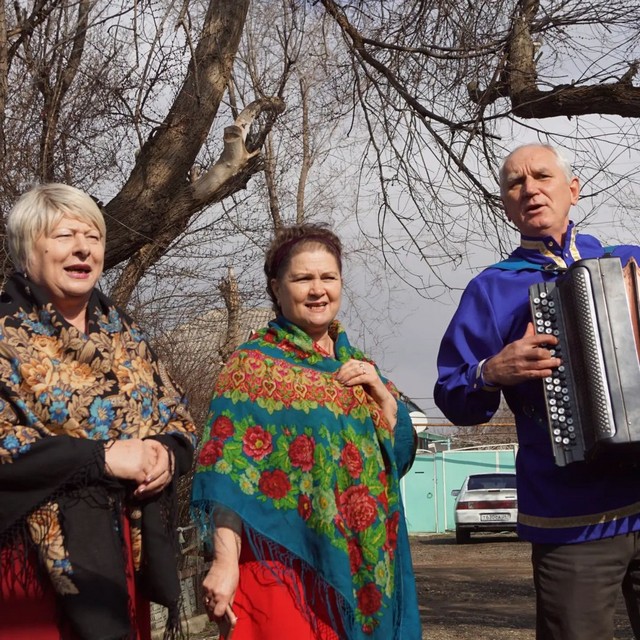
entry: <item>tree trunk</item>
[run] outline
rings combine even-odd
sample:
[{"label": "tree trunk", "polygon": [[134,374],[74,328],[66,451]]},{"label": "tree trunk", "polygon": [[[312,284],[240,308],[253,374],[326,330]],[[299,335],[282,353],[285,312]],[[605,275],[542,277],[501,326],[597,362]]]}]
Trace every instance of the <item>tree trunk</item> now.
[{"label": "tree trunk", "polygon": [[221,293],[224,300],[227,312],[227,325],[224,342],[221,344],[220,351],[221,362],[225,362],[242,341],[241,328],[241,316],[242,308],[238,285],[233,268],[229,268],[227,277],[221,281],[218,288]]},{"label": "tree trunk", "polygon": [[594,114],[618,115],[631,118],[640,116],[640,87],[634,87],[632,82],[639,69],[639,62],[631,62],[627,71],[618,81],[578,86],[572,84],[558,85],[550,90],[539,90],[537,82],[536,49],[532,35],[532,25],[540,8],[538,0],[521,0],[519,9],[514,18],[512,31],[508,42],[504,77],[483,90],[474,82],[468,83],[468,94],[471,100],[481,105],[487,105],[500,98],[506,97],[510,99],[514,116],[522,118],[549,118],[561,115],[566,117]]},{"label": "tree trunk", "polygon": [[198,43],[184,83],[165,120],[148,139],[140,151],[134,168],[127,182],[113,200],[107,204],[108,234],[105,267],[109,268],[135,254],[137,250],[184,219],[188,219],[205,203],[196,201],[188,181],[189,172],[209,132],[225,91],[244,26],[250,0],[210,0],[201,37]]},{"label": "tree trunk", "polygon": [[[183,193],[199,206],[209,202],[218,202],[245,186],[248,179],[262,168],[262,160],[258,150],[263,140],[263,135],[259,136],[258,149],[251,151],[247,149],[246,140],[249,129],[256,118],[264,112],[267,116],[267,123],[261,128],[261,134],[270,129],[276,116],[284,110],[284,103],[279,99],[264,98],[253,102],[238,115],[234,124],[226,128],[224,134],[224,147],[221,156],[208,171],[194,181]],[[175,239],[186,230],[194,210],[185,215],[173,216],[173,210],[168,213],[172,223],[158,229],[153,237],[139,247],[131,258],[111,291],[111,296],[115,303],[121,306],[125,306],[136,286],[147,270],[165,254]],[[184,211],[174,202],[175,210]]]}]

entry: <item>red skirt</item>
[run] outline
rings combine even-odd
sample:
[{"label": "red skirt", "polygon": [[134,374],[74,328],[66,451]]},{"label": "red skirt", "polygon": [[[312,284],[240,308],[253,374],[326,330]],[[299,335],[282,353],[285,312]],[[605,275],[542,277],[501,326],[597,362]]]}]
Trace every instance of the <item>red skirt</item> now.
[{"label": "red skirt", "polygon": [[[0,549],[0,640],[77,640],[77,637],[61,617],[56,601],[56,595],[52,585],[48,579],[42,579],[42,572],[38,570],[35,552],[26,553],[22,546]],[[132,609],[131,617],[137,630],[136,640],[151,640],[150,609],[149,601],[145,599],[136,591],[131,553],[130,548],[125,552],[128,559],[127,584]],[[124,540],[129,541],[129,524],[125,517],[124,532]]]},{"label": "red skirt", "polygon": [[[247,539],[243,537],[240,565],[239,583],[232,608],[238,619],[232,640],[340,640],[336,627],[340,626],[337,609],[335,592],[329,587],[322,588],[320,582],[309,569],[303,572],[301,561],[295,561],[292,567],[286,566],[272,557],[264,560],[257,560]],[[220,640],[227,640],[222,635]]]}]

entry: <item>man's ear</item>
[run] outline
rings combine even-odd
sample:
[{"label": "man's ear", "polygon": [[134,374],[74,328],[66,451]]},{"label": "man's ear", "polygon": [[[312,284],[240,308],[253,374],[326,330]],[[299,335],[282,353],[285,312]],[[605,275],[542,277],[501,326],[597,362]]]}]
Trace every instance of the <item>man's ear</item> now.
[{"label": "man's ear", "polygon": [[571,204],[574,205],[578,202],[580,192],[580,188],[579,179],[575,176],[573,176],[569,184],[571,195]]},{"label": "man's ear", "polygon": [[512,219],[508,212],[504,202],[504,200],[502,197],[501,200],[503,211],[505,216],[508,221],[512,222]]}]

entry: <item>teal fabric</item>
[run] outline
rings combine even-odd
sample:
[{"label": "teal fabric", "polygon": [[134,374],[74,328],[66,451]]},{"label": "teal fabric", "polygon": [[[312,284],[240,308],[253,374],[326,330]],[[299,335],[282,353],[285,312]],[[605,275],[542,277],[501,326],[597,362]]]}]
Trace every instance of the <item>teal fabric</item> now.
[{"label": "teal fabric", "polygon": [[[193,484],[192,507],[205,536],[211,536],[210,515],[217,504],[232,510],[242,518],[247,535],[275,543],[284,550],[283,558],[297,558],[337,594],[343,610],[341,624],[348,640],[371,638],[378,640],[419,640],[421,636],[416,592],[399,483],[400,477],[409,467],[413,452],[413,430],[408,412],[400,401],[397,426],[391,430],[377,405],[361,386],[347,387],[336,381],[335,373],[348,359],[367,360],[361,351],[351,346],[346,334],[336,321],[329,330],[335,344],[336,359],[321,352],[306,333],[283,318],[277,318],[234,353],[217,380]],[[390,390],[398,395],[392,384],[385,382]]]}]

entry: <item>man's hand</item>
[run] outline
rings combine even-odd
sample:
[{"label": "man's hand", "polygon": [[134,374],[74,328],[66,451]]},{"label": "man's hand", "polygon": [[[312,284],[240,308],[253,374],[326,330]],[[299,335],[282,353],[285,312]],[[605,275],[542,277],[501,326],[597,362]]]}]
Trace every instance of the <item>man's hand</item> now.
[{"label": "man's hand", "polygon": [[523,337],[505,346],[498,354],[487,360],[483,368],[483,377],[485,384],[493,386],[508,386],[534,379],[541,379],[552,375],[552,370],[561,365],[561,358],[553,357],[547,347],[552,347],[558,343],[558,338],[547,334],[536,334],[532,323],[529,323]]}]

